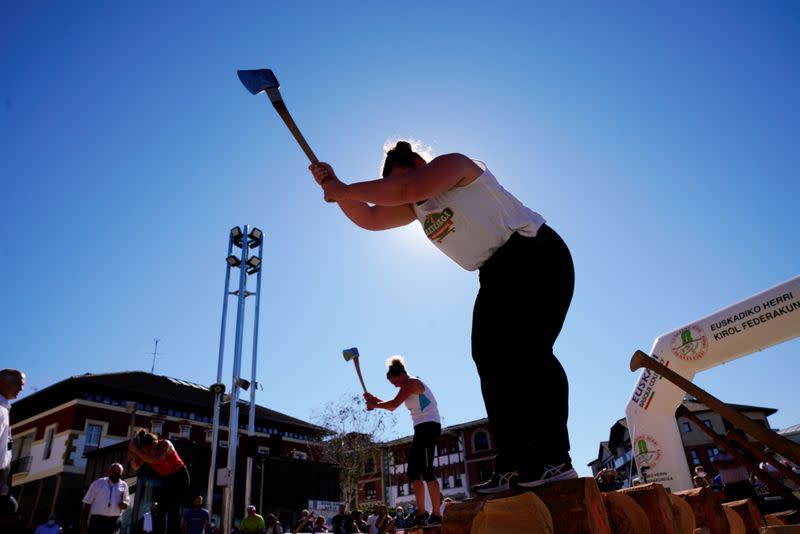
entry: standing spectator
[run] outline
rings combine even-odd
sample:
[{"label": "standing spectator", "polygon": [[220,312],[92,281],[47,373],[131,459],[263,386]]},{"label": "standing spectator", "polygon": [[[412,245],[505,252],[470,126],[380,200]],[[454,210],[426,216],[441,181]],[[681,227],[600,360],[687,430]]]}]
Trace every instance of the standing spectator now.
[{"label": "standing spectator", "polygon": [[374,523],[374,534],[392,534],[396,532],[396,529],[394,521],[388,513],[388,508],[385,504],[381,504],[378,508]]},{"label": "standing spectator", "polygon": [[395,526],[400,529],[403,529],[405,526],[405,515],[402,506],[397,506],[396,510],[395,519]]},{"label": "standing spectator", "polygon": [[314,513],[305,509],[301,511],[301,517],[292,530],[292,534],[313,532],[313,523]]},{"label": "standing spectator", "polygon": [[209,512],[202,507],[203,499],[202,495],[198,495],[194,498],[193,507],[185,512],[183,518],[182,530],[183,534],[204,534],[209,524],[210,516]]},{"label": "standing spectator", "polygon": [[48,518],[47,522],[37,527],[35,534],[59,534],[63,532],[61,527],[57,523],[55,514],[51,514]]},{"label": "standing spectator", "polygon": [[166,529],[158,527],[159,534],[165,531],[168,534],[178,534],[181,527],[182,520],[180,514],[180,508],[190,483],[189,473],[174,446],[169,440],[161,439],[155,434],[149,433],[143,429],[136,433],[129,444],[129,457],[133,466],[137,469],[146,462],[158,476],[161,483],[156,498],[163,512],[158,519],[166,521]]},{"label": "standing spectator", "polygon": [[114,462],[110,467],[108,476],[97,479],[92,483],[83,499],[83,506],[81,512],[80,530],[82,534],[117,534],[121,526],[120,517],[123,511],[129,506],[129,492],[127,483],[120,478],[123,472],[123,465]]},{"label": "standing spectator", "polygon": [[208,534],[221,534],[221,533],[220,529],[216,526],[216,522],[212,517],[209,523]]},{"label": "standing spectator", "polygon": [[368,531],[368,527],[366,523],[363,518],[363,512],[360,510],[353,510],[351,513],[355,527],[356,527],[356,532],[362,533],[366,533]]},{"label": "standing spectator", "polygon": [[712,487],[713,483],[702,465],[695,466],[695,474],[693,478],[693,483],[694,487],[698,488],[703,487]]},{"label": "standing spectator", "polygon": [[256,507],[253,505],[248,505],[246,509],[246,517],[241,522],[239,529],[242,534],[265,534],[266,529],[266,525],[263,517],[256,513]]},{"label": "standing spectator", "polygon": [[9,401],[15,399],[25,386],[25,374],[15,369],[3,369],[0,373],[0,525],[4,524],[3,519],[17,513],[17,502],[10,494],[10,468],[12,453],[11,454],[10,405]]},{"label": "standing spectator", "polygon": [[731,454],[725,451],[722,451],[714,457],[714,462],[717,468],[722,484],[722,490],[724,494],[723,502],[727,502],[749,498],[757,502],[757,497],[754,488],[750,481],[749,473],[747,468],[739,463]]},{"label": "standing spectator", "polygon": [[[409,411],[415,428],[408,459],[407,475],[414,491],[418,511],[416,523],[419,526],[441,524],[440,508],[441,504],[441,493],[438,479],[435,475],[433,466],[436,444],[441,432],[440,416],[436,399],[429,387],[418,378],[408,374],[405,368],[405,362],[401,356],[392,356],[387,363],[388,367],[386,376],[392,385],[399,389],[394,399],[384,401],[368,392],[363,393],[369,410],[377,408],[393,411],[403,403]],[[429,514],[426,510],[425,490],[426,486],[431,500],[431,510]]]},{"label": "standing spectator", "polygon": [[339,504],[338,513],[332,519],[332,531],[336,534],[349,534],[355,532],[355,528],[353,519],[346,511],[346,506],[342,503]]},{"label": "standing spectator", "polygon": [[155,531],[156,519],[158,511],[158,503],[154,500],[151,504],[149,509],[138,522],[136,532],[138,534],[151,534]]},{"label": "standing spectator", "polygon": [[265,517],[266,523],[266,534],[283,534],[283,530],[282,527],[278,521],[278,518],[274,514],[270,513]]},{"label": "standing spectator", "polygon": [[326,518],[323,516],[317,516],[313,523],[312,532],[316,533],[321,532],[330,532],[326,524]]}]

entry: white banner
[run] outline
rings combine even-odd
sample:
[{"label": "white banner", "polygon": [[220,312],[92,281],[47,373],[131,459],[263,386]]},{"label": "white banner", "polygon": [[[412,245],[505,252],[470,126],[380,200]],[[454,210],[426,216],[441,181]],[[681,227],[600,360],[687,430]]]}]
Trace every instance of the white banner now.
[{"label": "white banner", "polygon": [[[800,280],[799,276],[704,318],[661,336],[655,340],[650,355],[672,370],[689,380],[693,379],[696,373],[793,338],[800,335]],[[626,409],[626,415],[635,460],[639,470],[646,466],[647,481],[660,483],[674,491],[692,488],[692,481],[674,412],[682,402],[685,393],[670,382],[648,369],[642,369]]]}]

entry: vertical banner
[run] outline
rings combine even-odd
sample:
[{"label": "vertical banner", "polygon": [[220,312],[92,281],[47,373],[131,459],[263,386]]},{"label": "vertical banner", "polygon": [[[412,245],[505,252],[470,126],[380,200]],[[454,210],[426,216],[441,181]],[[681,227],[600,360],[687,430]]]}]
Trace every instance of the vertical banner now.
[{"label": "vertical banner", "polygon": [[[713,314],[656,338],[649,355],[688,380],[692,380],[696,373],[796,337],[800,334],[800,275],[790,280]],[[675,415],[675,411],[683,400],[684,391],[645,367],[639,376],[626,409],[626,416],[635,460],[640,472],[645,467],[648,482],[657,482],[674,491],[692,488],[692,481]]]}]

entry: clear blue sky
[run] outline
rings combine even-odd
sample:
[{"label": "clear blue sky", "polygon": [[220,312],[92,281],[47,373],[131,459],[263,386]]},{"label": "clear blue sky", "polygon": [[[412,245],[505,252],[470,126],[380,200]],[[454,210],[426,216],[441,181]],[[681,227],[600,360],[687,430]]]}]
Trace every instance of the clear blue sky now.
[{"label": "clear blue sky", "polygon": [[[236,77],[237,68],[272,67],[281,82],[284,98],[314,149],[347,181],[376,178],[385,141],[404,135],[420,139],[439,154],[457,151],[484,160],[509,190],[545,217],[570,245],[578,274],[574,301],[556,350],[571,379],[570,426],[575,464],[583,474],[612,423],[621,416],[635,381],[627,363],[634,349],[650,350],[654,337],[798,275],[800,136],[800,10],[794,2],[672,2],[656,7],[630,3],[455,2],[238,2],[224,7],[212,2],[6,2],[0,8],[0,100],[2,364],[28,371],[29,392],[78,373],[150,369],[153,337],[162,338],[155,372],[207,384],[215,380],[227,234],[232,225],[255,224],[267,234],[261,316],[258,403],[307,420],[323,405],[359,388],[353,369],[340,357],[343,347],[359,346],[367,385],[381,397],[395,391],[383,378],[385,358],[399,352],[436,393],[447,425],[485,416],[468,342],[476,275],[462,270],[429,244],[417,225],[378,234],[359,230],[322,199],[302,153],[264,97],[249,96]],[[698,383],[726,401],[778,408],[771,423],[778,428],[800,423],[796,393],[800,342],[794,340],[697,376]],[[397,435],[411,433],[410,418],[399,413]],[[520,425],[536,419],[538,406],[520,412]],[[249,376],[249,343],[243,368]],[[224,378],[230,383],[230,351]]]}]

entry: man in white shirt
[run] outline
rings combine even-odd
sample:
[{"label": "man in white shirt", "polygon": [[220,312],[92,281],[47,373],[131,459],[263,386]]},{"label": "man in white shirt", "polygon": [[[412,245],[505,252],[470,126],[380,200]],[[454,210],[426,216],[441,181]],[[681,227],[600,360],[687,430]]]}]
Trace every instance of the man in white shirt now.
[{"label": "man in white shirt", "polygon": [[129,492],[127,483],[120,479],[124,468],[120,463],[113,463],[110,468],[108,476],[97,479],[90,486],[83,500],[80,525],[82,534],[118,534],[120,527],[120,515],[129,505]]},{"label": "man in white shirt", "polygon": [[15,399],[25,386],[25,374],[15,369],[3,369],[0,373],[0,519],[16,512],[17,504],[14,498],[10,494],[10,466],[12,454],[11,450],[10,411],[10,400]]}]

